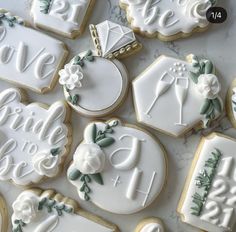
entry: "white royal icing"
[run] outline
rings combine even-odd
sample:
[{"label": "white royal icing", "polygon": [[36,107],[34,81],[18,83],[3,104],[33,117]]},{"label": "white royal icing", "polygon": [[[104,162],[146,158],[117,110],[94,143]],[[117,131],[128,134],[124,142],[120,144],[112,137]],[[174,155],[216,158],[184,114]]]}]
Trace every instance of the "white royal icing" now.
[{"label": "white royal icing", "polygon": [[[2,20],[2,23],[0,27],[0,67],[1,79],[17,84],[38,92],[44,92],[53,87],[58,69],[60,69],[63,62],[67,54],[63,43],[57,40],[32,29],[16,23],[11,27],[6,20]],[[0,13],[4,11],[0,11]]]},{"label": "white royal icing", "polygon": [[[192,177],[181,207],[180,212],[183,216],[183,220],[188,223],[205,231],[214,232],[221,232],[234,231],[236,220],[235,214],[236,212],[236,169],[235,165],[236,158],[233,151],[236,149],[236,141],[223,135],[217,134],[212,134],[204,139],[199,150],[199,157],[193,171]],[[198,177],[203,175],[204,172],[204,177],[202,181],[207,184],[209,179],[211,179],[210,186],[208,193],[205,198],[200,215],[195,215],[197,207],[196,203],[194,203],[194,195],[199,194],[201,197],[204,193],[204,187],[199,188],[200,181]],[[216,152],[218,148],[221,155],[216,164],[214,155]],[[213,173],[213,178],[208,177]]]},{"label": "white royal icing", "polygon": [[106,20],[106,21],[96,25],[96,27],[100,44],[102,52],[102,56],[105,57],[114,52],[119,50],[120,48],[124,47],[129,44],[130,44],[136,40],[135,36],[133,32],[130,28],[114,23],[110,21]]},{"label": "white royal icing", "polygon": [[141,232],[164,232],[164,229],[162,225],[157,223],[149,223],[145,225],[140,231]]},{"label": "white royal icing", "polygon": [[[84,131],[84,142],[80,144],[74,155],[73,162],[68,170],[68,178],[71,182],[77,188],[79,195],[82,199],[86,199],[84,192],[80,190],[83,184],[80,179],[71,179],[71,173],[75,173],[76,169],[80,171],[76,165],[82,158],[78,159],[78,155],[77,151],[86,144],[88,146],[94,146],[95,141],[93,137],[95,133],[97,140],[96,144],[100,146],[105,155],[105,165],[100,173],[103,180],[103,184],[93,180],[93,176],[89,187],[91,190],[88,195],[92,202],[103,209],[114,213],[123,214],[130,214],[141,210],[151,204],[160,193],[164,185],[166,173],[166,163],[163,151],[161,147],[150,135],[139,129],[127,126],[123,126],[119,121],[114,120],[108,123],[111,125],[115,122],[119,123],[113,127],[111,133],[105,123],[98,122],[89,124]],[[101,140],[97,139],[102,136],[101,131],[105,131],[109,131],[105,135]],[[113,198],[107,198],[108,194]]]},{"label": "white royal icing", "polygon": [[[74,64],[76,57],[72,59],[70,63],[66,65],[64,69],[59,72],[61,76],[59,81],[64,87],[64,94],[69,104],[78,112],[86,115],[93,116],[99,116],[107,114],[113,111],[120,105],[125,96],[128,85],[128,79],[127,72],[124,66],[117,60],[109,60],[105,58],[93,55],[94,59],[91,61],[84,59],[84,63],[82,67],[77,66],[81,70],[82,74],[78,74],[84,78],[80,80],[79,88],[70,81],[71,79],[67,73],[70,66],[75,66]],[[78,95],[78,99],[77,104],[72,104],[72,102],[68,101],[69,97],[68,91],[65,87],[67,86],[67,81],[65,81],[65,75],[69,83],[68,87],[72,87],[72,90],[69,91],[71,96],[75,96]],[[82,57],[86,54],[81,52],[80,57]],[[74,79],[76,75],[72,73],[71,75]]]},{"label": "white royal icing", "polygon": [[86,15],[90,8],[90,6],[93,0],[48,0],[44,1],[40,0],[34,0],[31,9],[31,13],[34,19],[34,23],[38,26],[45,28],[64,35],[68,37],[74,37],[74,33],[76,35],[80,34],[83,26]]},{"label": "white royal icing", "polygon": [[[40,210],[38,209],[39,203],[43,198],[47,198],[47,195],[44,194],[40,197],[30,191],[25,191],[21,193],[13,204],[13,208],[12,223],[14,229],[18,226],[15,223],[16,220],[21,220],[26,223],[22,228],[22,232],[58,232],[65,231],[76,232],[79,230],[90,232],[114,232],[114,230],[88,219],[73,212],[67,212],[63,211],[62,216],[58,215],[56,209],[52,207],[52,212],[49,212],[45,206]],[[62,206],[62,201],[61,203],[57,202],[58,206]],[[73,210],[71,206],[65,205],[67,208],[71,208]]]},{"label": "white royal icing", "polygon": [[171,36],[176,34],[180,32],[186,33],[190,33],[194,29],[198,27],[205,28],[209,23],[206,18],[206,12],[209,7],[212,6],[210,0],[120,0],[121,3],[127,5],[127,14],[131,21],[131,25],[135,28],[139,28],[141,32],[146,32],[150,34],[157,33],[157,32],[165,36]]},{"label": "white royal icing", "polygon": [[[217,78],[214,74],[203,74],[199,76],[197,84],[193,82],[190,76],[190,72],[194,69],[192,63],[165,56],[161,56],[144,72],[139,75],[133,82],[133,94],[137,117],[140,122],[158,130],[162,131],[174,136],[182,135],[184,132],[192,128],[201,121],[205,122],[205,115],[201,114],[200,112],[206,98],[210,99],[218,96],[220,89],[220,84]],[[220,116],[218,112],[215,117]],[[222,107],[221,99],[219,101]]]},{"label": "white royal icing", "polygon": [[[46,109],[38,104],[32,103],[28,105],[21,103],[22,98],[18,89],[8,89],[0,93],[0,176],[0,180],[13,180],[15,184],[26,185],[40,181],[45,176],[50,177],[55,176],[58,172],[59,166],[61,163],[61,159],[66,153],[66,147],[69,135],[67,127],[64,122],[66,117],[66,107],[63,102],[56,102]],[[54,157],[52,152],[54,148]]]}]

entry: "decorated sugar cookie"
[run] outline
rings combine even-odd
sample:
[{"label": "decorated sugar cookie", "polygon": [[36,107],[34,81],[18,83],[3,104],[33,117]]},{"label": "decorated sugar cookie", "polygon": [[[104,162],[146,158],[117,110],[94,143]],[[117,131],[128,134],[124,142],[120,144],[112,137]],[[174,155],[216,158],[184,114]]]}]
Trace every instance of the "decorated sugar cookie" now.
[{"label": "decorated sugar cookie", "polygon": [[0,232],[7,232],[8,226],[8,212],[6,203],[2,196],[0,194]]},{"label": "decorated sugar cookie", "polygon": [[85,128],[84,135],[84,140],[78,147],[74,154],[73,161],[67,172],[69,181],[75,186],[81,199],[92,202],[104,210],[120,214],[130,214],[142,210],[153,202],[160,193],[164,185],[167,171],[166,165],[165,154],[163,148],[151,135],[139,128],[129,125],[123,124],[118,120],[115,119],[105,123],[101,122],[92,122]]},{"label": "decorated sugar cookie", "polygon": [[95,0],[34,0],[32,5],[31,12],[35,24],[39,27],[70,38],[74,38],[82,33],[84,29],[87,20],[95,2]]},{"label": "decorated sugar cookie", "polygon": [[173,136],[180,136],[200,124],[206,127],[210,126],[211,122],[217,118],[222,113],[223,107],[222,101],[219,94],[221,89],[220,79],[216,76],[213,64],[210,60],[201,58],[194,55],[189,55],[186,61],[164,56],[160,56],[156,61],[133,81],[133,90],[134,102],[138,121],[153,128]]},{"label": "decorated sugar cookie", "polygon": [[126,68],[117,60],[111,60],[98,56],[90,50],[74,57],[59,73],[60,76],[59,83],[63,86],[65,98],[74,110],[81,114],[92,117],[97,116],[104,116],[114,111],[123,101],[126,95],[128,87],[128,78]]},{"label": "decorated sugar cookie", "polygon": [[167,41],[174,40],[183,37],[191,36],[193,32],[206,30],[209,23],[206,17],[206,13],[209,8],[213,6],[217,2],[214,0],[120,0],[120,6],[125,9],[127,14],[127,18],[133,29],[143,35],[150,37],[157,37],[162,40]]},{"label": "decorated sugar cookie", "polygon": [[135,36],[132,30],[129,28],[107,20],[103,22],[96,25],[90,25],[90,30],[93,40],[95,46],[97,51],[98,55],[111,59],[112,58],[123,58],[141,49],[142,45],[138,42],[137,41]]},{"label": "decorated sugar cookie", "polygon": [[203,138],[198,148],[189,174],[185,186],[182,196],[179,203],[178,210],[182,220],[187,223],[206,231],[211,232],[222,232],[235,231],[235,227],[236,219],[235,215],[236,211],[236,204],[235,193],[236,195],[235,163],[236,157],[234,153],[236,146],[236,140],[232,138],[219,134],[213,133],[209,137]]},{"label": "decorated sugar cookie", "polygon": [[230,120],[234,127],[236,127],[236,80],[234,80],[231,86],[228,91],[227,100],[226,106],[227,114]]},{"label": "decorated sugar cookie", "polygon": [[46,92],[53,88],[57,81],[58,70],[62,67],[68,53],[65,46],[62,42],[48,36],[30,28],[26,27],[24,21],[17,16],[13,16],[7,11],[0,9],[0,77],[1,79],[24,87],[40,93]]},{"label": "decorated sugar cookie", "polygon": [[137,226],[134,232],[165,232],[164,227],[162,221],[158,218],[147,218],[143,220],[137,225]]},{"label": "decorated sugar cookie", "polygon": [[73,232],[77,231],[96,232],[117,232],[119,231],[117,227],[79,208],[77,203],[73,200],[58,193],[53,190],[47,190],[33,189],[22,192],[14,202],[12,206],[13,210],[12,221],[12,232],[60,232],[64,231]]},{"label": "decorated sugar cookie", "polygon": [[57,101],[49,107],[42,104],[33,103],[29,104],[25,104],[25,99],[20,90],[11,88],[5,90],[0,93],[0,180],[11,180],[18,185],[27,185],[41,181],[46,177],[54,177],[58,174],[67,153],[67,151],[71,142],[70,134],[71,134],[67,124],[69,114],[68,107],[64,102]]}]

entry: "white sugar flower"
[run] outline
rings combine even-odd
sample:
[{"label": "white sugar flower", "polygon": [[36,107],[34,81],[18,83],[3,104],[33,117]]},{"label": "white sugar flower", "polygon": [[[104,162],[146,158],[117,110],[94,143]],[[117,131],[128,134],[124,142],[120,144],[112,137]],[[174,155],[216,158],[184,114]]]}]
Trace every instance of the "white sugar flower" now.
[{"label": "white sugar flower", "polygon": [[210,99],[215,99],[220,91],[221,90],[221,86],[219,82],[217,77],[213,74],[203,74],[199,76],[197,85],[197,89],[200,94],[205,98]]},{"label": "white sugar flower", "polygon": [[69,90],[73,90],[73,89],[82,87],[82,85],[81,80],[83,79],[83,75],[80,65],[66,64],[64,68],[65,69],[60,70],[59,73],[60,77],[59,82],[61,85],[65,85]]}]

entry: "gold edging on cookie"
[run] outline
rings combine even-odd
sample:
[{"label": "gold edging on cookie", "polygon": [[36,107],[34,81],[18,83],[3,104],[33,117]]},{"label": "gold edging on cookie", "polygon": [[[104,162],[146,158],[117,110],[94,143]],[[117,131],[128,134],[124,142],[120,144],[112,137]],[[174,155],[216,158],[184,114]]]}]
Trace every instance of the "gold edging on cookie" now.
[{"label": "gold edging on cookie", "polygon": [[[185,217],[185,216],[182,211],[182,208],[185,201],[186,195],[187,197],[188,192],[195,169],[199,159],[201,155],[201,153],[206,141],[214,139],[215,137],[224,138],[234,142],[236,142],[236,139],[231,137],[217,132],[214,132],[205,137],[201,138],[201,140],[194,155],[194,157],[186,178],[182,192],[178,203],[177,210],[176,210],[180,217],[181,221],[192,226],[189,222],[186,222]],[[204,230],[201,231],[204,232]],[[200,227],[199,229],[201,229]]]},{"label": "gold edging on cookie", "polygon": [[[1,213],[0,218],[1,216],[0,221],[0,231],[3,232],[7,232],[8,230],[8,211],[6,202],[2,195],[0,195],[0,215]],[[2,221],[2,225],[1,223]]]},{"label": "gold edging on cookie", "polygon": [[154,223],[160,224],[164,229],[164,225],[162,221],[162,220],[156,217],[148,217],[150,218],[146,218],[140,221],[134,231],[135,232],[141,232],[141,231],[145,225],[146,226],[147,224]]},{"label": "gold edging on cookie", "polygon": [[233,88],[236,87],[236,79],[234,79],[229,88],[227,92],[226,103],[226,112],[229,119],[234,128],[236,128],[236,118],[235,120],[234,115],[233,110],[234,112],[232,105],[232,98],[231,100],[233,93]]},{"label": "gold edging on cookie", "polygon": [[128,9],[129,7],[128,5],[119,1],[119,6],[126,12],[126,16],[127,20],[134,32],[139,34],[147,38],[157,38],[162,41],[165,42],[169,42],[180,39],[184,39],[189,37],[196,33],[206,32],[210,25],[211,24],[209,24],[204,27],[197,26],[190,32],[189,33],[179,32],[175,34],[170,36],[166,36],[157,31],[156,32],[151,34],[146,31],[142,31],[139,27],[136,27],[132,26],[132,21],[134,21],[134,20],[130,15],[130,13]]},{"label": "gold edging on cookie", "polygon": [[[111,53],[105,56],[104,57],[104,58],[111,59],[122,59],[127,57],[137,52],[142,49],[142,44],[136,40],[135,41],[123,47],[118,50]],[[92,24],[90,24],[89,28],[94,45],[97,52],[98,56],[103,56],[101,48],[100,40],[97,32],[96,25]]]}]

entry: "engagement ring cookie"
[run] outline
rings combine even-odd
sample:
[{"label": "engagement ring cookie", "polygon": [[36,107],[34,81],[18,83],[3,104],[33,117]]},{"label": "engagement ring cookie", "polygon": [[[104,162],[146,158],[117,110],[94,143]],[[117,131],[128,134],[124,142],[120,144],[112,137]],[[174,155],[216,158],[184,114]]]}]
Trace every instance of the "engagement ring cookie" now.
[{"label": "engagement ring cookie", "polygon": [[67,56],[68,52],[64,44],[60,41],[41,33],[26,26],[23,20],[16,16],[13,16],[7,11],[0,9],[0,79],[4,80],[40,93],[44,93],[52,89],[57,82],[58,71],[62,66]]},{"label": "engagement ring cookie", "polygon": [[142,47],[141,43],[138,42],[132,30],[129,28],[107,20],[103,22],[96,25],[91,24],[90,26],[90,30],[97,53],[100,56],[111,59],[114,58],[123,58],[128,56],[140,50]]},{"label": "engagement ring cookie", "polygon": [[165,232],[163,224],[161,220],[157,218],[149,218],[142,220],[137,226],[134,232]]},{"label": "engagement ring cookie", "polygon": [[41,181],[47,177],[55,177],[59,172],[68,152],[69,146],[71,143],[71,133],[67,123],[69,115],[68,105],[67,107],[65,102],[56,102],[49,107],[45,105],[37,103],[26,104],[24,95],[17,89],[10,88],[5,90],[0,93],[0,180],[11,180],[18,185],[27,185]]},{"label": "engagement ring cookie", "polygon": [[131,125],[122,124],[119,120],[114,119],[108,122],[93,122],[88,125],[84,132],[84,141],[78,147],[74,154],[73,161],[67,172],[69,181],[75,186],[81,199],[92,202],[101,208],[112,213],[123,214],[129,214],[137,212],[143,209],[152,203],[160,193],[164,185],[167,172],[167,166],[165,158],[165,152],[161,144],[156,141],[154,137],[141,129]]},{"label": "engagement ring cookie", "polygon": [[179,203],[178,212],[181,216],[182,221],[209,232],[226,232],[235,231],[236,219],[236,168],[235,166],[236,156],[234,152],[236,148],[236,140],[227,136],[215,133],[213,133],[207,137],[202,139],[196,153]]},{"label": "engagement ring cookie", "polygon": [[32,16],[34,20],[35,25],[39,27],[70,38],[74,38],[79,35],[84,31],[85,25],[90,14],[92,10],[95,0],[33,0],[31,11]]},{"label": "engagement ring cookie", "polygon": [[226,106],[227,114],[231,122],[236,129],[236,80],[234,80],[231,86],[228,91],[227,97],[227,101]]},{"label": "engagement ring cookie", "polygon": [[92,117],[100,117],[111,113],[119,107],[125,98],[128,88],[128,77],[126,69],[123,64],[116,60],[111,60],[98,56],[90,50],[74,57],[59,73],[60,77],[59,82],[63,86],[65,98],[71,107],[76,111],[81,114]]},{"label": "engagement ring cookie", "polygon": [[32,190],[27,190],[21,193],[15,201],[12,206],[13,210],[12,220],[12,231],[15,232],[66,232],[64,231],[73,232],[77,231],[90,232],[120,232],[116,226],[109,223],[100,218],[85,211],[81,209],[75,201],[58,193],[53,190],[49,190],[31,189]]},{"label": "engagement ring cookie", "polygon": [[209,24],[206,15],[207,10],[215,4],[216,0],[120,0],[120,6],[125,9],[127,14],[127,18],[132,27],[134,31],[148,37],[156,37],[164,41],[171,41],[182,37],[186,37],[190,36],[194,32],[198,32],[206,30]]},{"label": "engagement ring cookie", "polygon": [[0,194],[0,232],[7,232],[8,226],[8,212],[6,203],[2,196]]},{"label": "engagement ring cookie", "polygon": [[211,122],[221,115],[223,108],[223,104],[219,95],[221,88],[220,80],[215,74],[215,69],[212,62],[206,59],[201,59],[194,55],[189,55],[186,61],[164,56],[160,56],[157,60],[133,81],[133,95],[137,118],[139,122],[165,133],[177,137],[182,135],[191,129],[203,124],[203,128],[210,126]]}]

